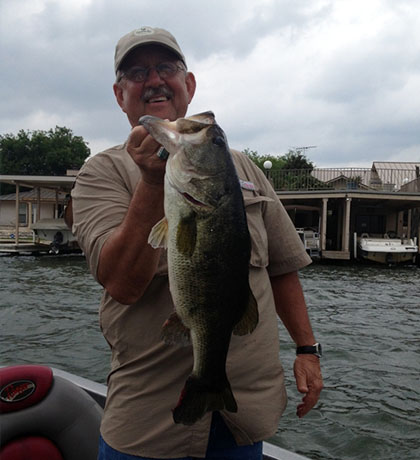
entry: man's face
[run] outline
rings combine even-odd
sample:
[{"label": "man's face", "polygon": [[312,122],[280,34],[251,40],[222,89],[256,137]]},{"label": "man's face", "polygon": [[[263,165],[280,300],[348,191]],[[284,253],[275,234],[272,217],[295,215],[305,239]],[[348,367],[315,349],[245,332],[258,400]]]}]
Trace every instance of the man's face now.
[{"label": "man's face", "polygon": [[153,67],[164,62],[181,63],[175,55],[163,47],[156,45],[146,45],[133,50],[125,59],[121,67],[124,72],[136,66],[147,68],[152,67],[145,81],[137,82],[125,77],[118,83],[114,84],[114,92],[119,105],[126,114],[132,127],[136,126],[140,117],[144,115],[151,115],[172,121],[185,116],[188,106],[195,92],[195,79],[192,73],[180,70],[172,77],[163,79]]}]

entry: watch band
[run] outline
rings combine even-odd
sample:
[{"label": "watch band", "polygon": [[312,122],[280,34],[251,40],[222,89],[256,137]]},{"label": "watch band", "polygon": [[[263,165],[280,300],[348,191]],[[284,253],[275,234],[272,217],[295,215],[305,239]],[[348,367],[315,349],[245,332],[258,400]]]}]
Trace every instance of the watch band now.
[{"label": "watch band", "polygon": [[313,344],[315,345],[309,346],[300,346],[296,348],[296,353],[297,355],[302,354],[312,354],[320,358],[322,357],[322,351],[321,344],[317,343]]}]

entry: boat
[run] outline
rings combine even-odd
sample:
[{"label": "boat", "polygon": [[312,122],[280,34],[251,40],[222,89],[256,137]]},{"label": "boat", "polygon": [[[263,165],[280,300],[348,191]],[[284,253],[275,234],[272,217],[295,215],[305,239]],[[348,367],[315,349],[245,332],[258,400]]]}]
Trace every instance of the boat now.
[{"label": "boat", "polygon": [[70,229],[65,222],[64,218],[57,218],[53,219],[41,219],[31,225],[30,227],[33,232],[34,237],[34,241],[38,242],[43,241],[50,245],[50,253],[57,254],[63,252],[67,252],[70,250],[78,250],[79,248],[77,241]]},{"label": "boat", "polygon": [[311,258],[320,258],[320,237],[319,232],[311,228],[296,228],[297,233],[301,239],[305,249],[308,254]]},{"label": "boat", "polygon": [[371,237],[366,232],[357,238],[357,255],[359,259],[366,260],[372,262],[389,265],[409,263],[414,263],[418,252],[418,247],[416,238],[398,238],[394,232],[388,232],[382,237]]},{"label": "boat", "polygon": [[[0,367],[0,459],[5,460],[22,460],[26,458],[22,452],[31,452],[31,460],[96,460],[99,435],[99,429],[107,392],[107,386],[62,370],[42,365],[16,365],[18,366]],[[263,442],[263,460],[308,460],[307,458],[267,442]]]}]

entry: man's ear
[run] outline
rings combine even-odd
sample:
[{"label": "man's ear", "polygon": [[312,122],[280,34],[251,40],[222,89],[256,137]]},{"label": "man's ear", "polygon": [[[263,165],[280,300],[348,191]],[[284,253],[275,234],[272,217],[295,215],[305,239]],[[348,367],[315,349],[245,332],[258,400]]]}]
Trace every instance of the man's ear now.
[{"label": "man's ear", "polygon": [[114,94],[119,105],[124,112],[124,97],[123,90],[120,84],[114,83],[113,88]]},{"label": "man's ear", "polygon": [[186,77],[186,83],[187,91],[189,96],[188,103],[190,103],[195,93],[196,87],[196,82],[194,74],[190,72],[187,72]]}]

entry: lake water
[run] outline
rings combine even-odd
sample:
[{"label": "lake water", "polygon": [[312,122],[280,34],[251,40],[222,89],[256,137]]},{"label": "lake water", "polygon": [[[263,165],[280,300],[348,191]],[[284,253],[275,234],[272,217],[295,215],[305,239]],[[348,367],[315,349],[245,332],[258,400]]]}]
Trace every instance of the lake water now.
[{"label": "lake water", "polygon": [[[282,358],[287,377],[289,405],[272,442],[313,459],[414,460],[420,458],[420,269],[415,267],[337,266],[316,264],[301,270],[301,278],[314,330],[324,349],[322,363],[325,387],[318,406],[302,419],[296,418],[295,409],[301,398],[295,388],[292,372],[294,349],[283,326],[279,325]],[[0,257],[0,365],[31,363],[47,364],[105,383],[109,365],[109,350],[99,329],[97,313],[101,289],[89,274],[83,257]]]}]

